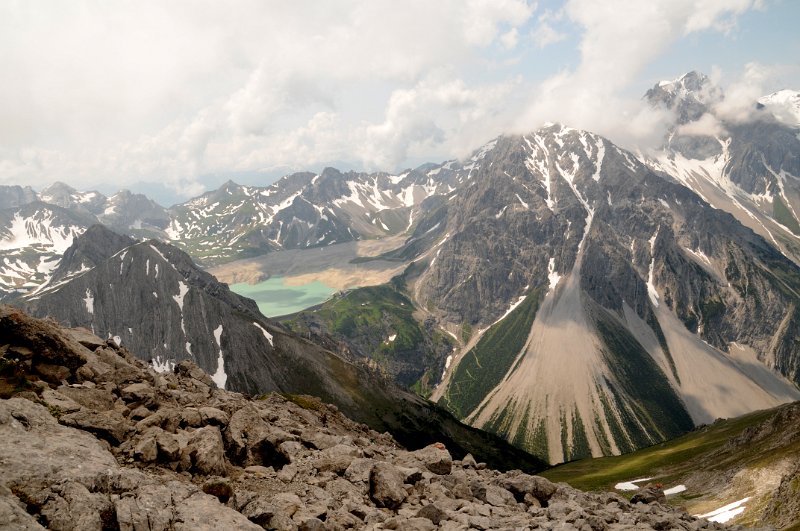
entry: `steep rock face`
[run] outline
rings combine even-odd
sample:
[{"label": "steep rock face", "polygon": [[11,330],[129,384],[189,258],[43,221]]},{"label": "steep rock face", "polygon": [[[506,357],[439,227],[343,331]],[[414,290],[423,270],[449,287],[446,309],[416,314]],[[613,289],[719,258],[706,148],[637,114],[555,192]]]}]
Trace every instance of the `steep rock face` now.
[{"label": "steep rock face", "polygon": [[96,215],[102,213],[107,198],[102,194],[96,191],[82,192],[77,190],[65,183],[61,182],[56,182],[41,191],[39,199],[44,202],[66,209],[71,209],[79,211],[85,214],[89,214]]},{"label": "steep rock face", "polygon": [[127,190],[123,190],[112,196],[104,203],[102,212],[98,213],[98,220],[112,230],[140,237],[152,237],[163,236],[163,231],[168,226],[170,218],[167,210],[142,194],[134,194]]},{"label": "steep rock face", "polygon": [[[461,455],[470,452],[500,466],[540,466],[537,459],[506,444],[500,439],[461,424],[449,414],[430,403],[394,385],[364,366],[350,363],[338,355],[295,335],[261,315],[253,301],[239,296],[196,267],[185,253],[170,245],[155,241],[135,242],[97,226],[65,253],[64,270],[75,270],[65,263],[68,258],[81,259],[81,267],[87,265],[84,257],[92,255],[99,261],[87,271],[57,283],[22,302],[35,315],[52,317],[71,326],[81,326],[126,347],[161,371],[169,371],[185,360],[194,362],[211,375],[214,382],[220,387],[256,395],[271,391],[312,394],[337,405],[350,416],[382,431],[389,430],[406,445],[413,447],[441,440]],[[330,340],[330,348],[348,348]],[[122,248],[108,247],[115,243]]]},{"label": "steep rock face", "polygon": [[[471,181],[429,215],[439,221],[421,220],[406,248],[417,260],[405,278],[416,302],[451,330],[476,330],[433,397],[473,424],[501,434],[523,447],[557,461],[588,455],[614,454],[674,437],[698,423],[774,405],[800,396],[788,378],[797,382],[797,358],[792,337],[800,278],[797,267],[727,214],[709,208],[696,194],[653,173],[633,156],[598,136],[554,125],[527,136],[502,138],[486,152]],[[724,389],[736,387],[741,397],[732,399]]]},{"label": "steep rock face", "polygon": [[18,185],[12,186],[0,185],[0,209],[15,208],[19,207],[37,200],[37,194],[31,187],[27,186],[23,187]]},{"label": "steep rock face", "polygon": [[[180,363],[174,372],[158,375],[124,349],[81,330],[65,330],[0,306],[0,327],[7,341],[0,381],[6,383],[9,369],[28,384],[0,400],[0,515],[4,526],[14,529],[94,530],[109,529],[187,530],[194,529],[494,529],[617,525],[648,529],[723,529],[660,503],[631,503],[615,493],[588,494],[519,470],[498,473],[468,455],[454,460],[447,446],[439,442],[412,452],[402,448],[387,434],[380,434],[343,416],[336,408],[309,396],[267,396],[255,401],[214,387],[209,377],[190,361]],[[65,367],[62,381],[45,382],[39,378],[44,353],[51,363]],[[129,435],[124,441],[107,439],[101,425]]]}]

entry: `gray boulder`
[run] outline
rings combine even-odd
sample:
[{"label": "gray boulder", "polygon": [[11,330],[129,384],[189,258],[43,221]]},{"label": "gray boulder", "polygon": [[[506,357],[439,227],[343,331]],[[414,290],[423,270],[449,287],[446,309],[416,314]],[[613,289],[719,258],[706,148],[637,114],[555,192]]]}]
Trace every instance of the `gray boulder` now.
[{"label": "gray boulder", "polygon": [[379,462],[372,466],[370,473],[370,497],[378,507],[384,507],[390,509],[395,509],[399,507],[406,498],[407,494],[403,483],[404,475],[393,465],[386,462]]}]

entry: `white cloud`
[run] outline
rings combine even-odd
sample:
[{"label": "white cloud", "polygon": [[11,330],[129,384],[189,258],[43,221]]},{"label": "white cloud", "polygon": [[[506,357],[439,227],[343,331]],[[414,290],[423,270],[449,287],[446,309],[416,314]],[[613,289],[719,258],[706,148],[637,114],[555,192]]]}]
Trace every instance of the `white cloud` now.
[{"label": "white cloud", "polygon": [[550,45],[564,40],[567,38],[567,34],[556,30],[546,21],[541,21],[532,33],[532,37],[534,42],[539,49],[544,48]]},{"label": "white cloud", "polygon": [[500,133],[511,120],[512,115],[505,105],[509,96],[518,85],[517,81],[471,88],[462,81],[439,73],[422,81],[413,88],[393,91],[383,123],[366,126],[360,133],[364,138],[357,143],[361,146],[359,155],[368,165],[377,168],[393,168],[409,157],[425,156],[437,150],[462,155],[488,139],[487,135]]},{"label": "white cloud", "polygon": [[687,0],[651,0],[646,2],[577,0],[568,0],[564,7],[565,16],[584,30],[580,45],[581,61],[576,68],[551,77],[534,92],[526,111],[516,125],[518,129],[525,130],[547,121],[557,121],[603,134],[624,145],[631,146],[659,142],[670,117],[662,111],[650,109],[646,102],[628,97],[625,92],[643,69],[667,49],[675,40],[688,33],[719,29],[724,20],[727,29],[735,21],[735,17],[759,3],[753,0],[703,0],[699,3]]},{"label": "white cloud", "polygon": [[699,119],[679,126],[676,131],[676,135],[691,136],[708,136],[721,137],[725,136],[727,132],[719,119],[710,113],[704,113]]},{"label": "white cloud", "polygon": [[[4,50],[4,81],[0,86],[0,183],[46,184],[60,178],[89,185],[114,179],[121,185],[139,180],[156,180],[188,193],[197,189],[196,176],[205,172],[289,164],[308,165],[327,157],[353,158],[353,146],[344,143],[355,138],[387,138],[386,154],[374,143],[368,152],[370,161],[394,161],[413,144],[439,144],[446,140],[434,133],[437,128],[455,134],[448,124],[462,122],[461,114],[482,107],[477,101],[447,105],[428,120],[394,114],[404,89],[430,103],[437,98],[418,94],[433,72],[451,68],[451,80],[459,79],[458,69],[473,63],[476,53],[496,45],[509,50],[517,46],[519,27],[528,21],[536,7],[523,0],[412,0],[399,4],[393,0],[268,2],[241,0],[231,3],[144,0],[136,3],[90,0],[67,2],[15,2],[0,4],[0,49]],[[464,93],[484,91],[463,86]]]},{"label": "white cloud", "polygon": [[[112,181],[121,186],[142,180],[157,181],[186,194],[198,193],[198,175],[228,171],[248,171],[288,166],[299,169],[340,160],[391,170],[411,159],[439,160],[466,153],[498,133],[533,129],[545,121],[559,121],[605,134],[624,144],[658,137],[669,117],[627,94],[638,74],[678,38],[701,31],[731,31],[742,12],[761,6],[757,0],[653,0],[648,2],[567,0],[558,9],[538,12],[536,2],[521,0],[332,0],[328,2],[239,0],[233,2],[85,0],[0,3],[0,49],[4,52],[0,90],[0,183],[44,185],[59,179],[87,187]],[[578,29],[580,62],[534,85],[542,72],[527,72],[545,56],[538,49],[573,35]],[[750,97],[758,80],[755,69],[748,84],[733,88],[720,112],[735,114],[736,103]]]},{"label": "white cloud", "polygon": [[519,41],[519,33],[517,28],[512,28],[507,32],[500,37],[500,41],[507,50],[511,50],[515,48]]},{"label": "white cloud", "polygon": [[726,88],[724,98],[714,106],[714,113],[722,120],[733,122],[744,122],[752,119],[756,110],[756,105],[758,98],[764,95],[766,83],[780,71],[779,67],[766,66],[756,63],[747,63],[741,77]]}]

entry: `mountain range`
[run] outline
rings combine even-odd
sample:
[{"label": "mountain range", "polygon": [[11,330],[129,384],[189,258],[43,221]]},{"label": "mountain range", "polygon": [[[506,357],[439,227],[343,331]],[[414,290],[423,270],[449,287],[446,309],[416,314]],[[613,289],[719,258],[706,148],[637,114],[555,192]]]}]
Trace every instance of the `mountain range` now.
[{"label": "mountain range", "polygon": [[[744,117],[725,114],[725,95],[700,73],[689,73],[675,80],[656,84],[644,98],[676,117],[659,150],[634,154],[595,134],[552,123],[528,134],[500,136],[465,160],[425,165],[399,174],[326,171],[290,175],[265,188],[232,184],[166,210],[143,196],[122,192],[109,198],[57,184],[38,194],[22,186],[0,188],[0,281],[7,301],[117,340],[161,368],[191,358],[229,389],[255,393],[297,385],[294,360],[305,359],[313,375],[301,383],[326,382],[315,391],[338,404],[347,403],[346,392],[328,357],[333,350],[351,371],[377,371],[432,398],[458,417],[552,463],[584,457],[617,454],[670,439],[701,424],[800,399],[800,268],[800,142],[796,117],[797,92],[785,91],[754,101]],[[381,289],[333,299],[316,311],[295,316],[286,329],[260,315],[252,302],[237,296],[192,263],[208,268],[291,250],[296,261],[314,262],[311,250],[376,239],[398,242],[391,250],[358,260],[380,260],[404,271]],[[360,300],[345,307],[349,320],[340,320],[342,300]],[[369,301],[384,301],[376,314]],[[357,415],[364,402],[347,412]]]}]

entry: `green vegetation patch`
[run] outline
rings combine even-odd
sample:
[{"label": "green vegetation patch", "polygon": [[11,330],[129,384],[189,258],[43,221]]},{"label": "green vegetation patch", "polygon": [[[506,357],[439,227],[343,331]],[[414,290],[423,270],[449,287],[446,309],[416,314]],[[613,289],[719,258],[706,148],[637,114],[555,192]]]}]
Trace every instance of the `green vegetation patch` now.
[{"label": "green vegetation patch", "polygon": [[290,402],[291,402],[306,410],[320,411],[323,407],[322,401],[318,398],[308,395],[303,395],[282,393],[281,396]]},{"label": "green vegetation patch", "polygon": [[[767,455],[774,459],[786,458],[786,452],[773,450],[766,453],[764,446],[770,443],[766,439],[759,444],[732,445],[731,441],[737,439],[746,429],[756,427],[775,414],[775,410],[758,412],[734,419],[720,421],[710,426],[705,426],[681,437],[631,453],[619,456],[579,460],[552,468],[541,474],[553,481],[566,482],[576,488],[587,490],[612,490],[616,483],[640,477],[654,477],[665,483],[677,481],[697,469],[703,469],[711,473],[750,462],[757,463]],[[778,433],[773,436],[778,438],[782,435]]]},{"label": "green vegetation patch", "polygon": [[517,355],[523,349],[545,291],[541,286],[530,292],[522,303],[503,319],[491,327],[481,338],[475,347],[466,353],[453,374],[440,404],[460,418],[465,418],[476,408],[487,394],[499,383],[509,370]]},{"label": "green vegetation patch", "polygon": [[591,457],[591,451],[581,416],[576,408],[572,417],[572,444],[569,450],[568,460],[582,459],[581,458]]},{"label": "green vegetation patch", "polygon": [[453,349],[449,337],[436,330],[428,329],[414,318],[414,304],[393,284],[354,289],[329,300],[313,311],[300,313],[283,323],[292,330],[302,335],[309,335],[310,323],[320,323],[329,334],[343,339],[354,346],[383,372],[402,385],[412,389],[422,396],[428,396],[436,384],[443,367],[443,359]]},{"label": "green vegetation patch", "polygon": [[787,206],[780,197],[775,196],[773,202],[773,215],[776,221],[788,228],[796,235],[800,235],[800,224]]},{"label": "green vegetation patch", "polygon": [[[654,440],[676,437],[690,430],[695,426],[683,403],[671,386],[666,376],[638,341],[606,311],[598,306],[594,312],[596,329],[605,346],[602,351],[608,365],[614,369],[616,385],[609,384],[609,388],[613,394],[624,423],[626,431],[638,448]],[[642,432],[640,424],[646,429],[647,433]]]}]

